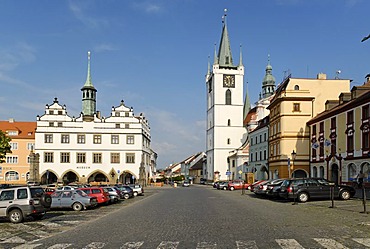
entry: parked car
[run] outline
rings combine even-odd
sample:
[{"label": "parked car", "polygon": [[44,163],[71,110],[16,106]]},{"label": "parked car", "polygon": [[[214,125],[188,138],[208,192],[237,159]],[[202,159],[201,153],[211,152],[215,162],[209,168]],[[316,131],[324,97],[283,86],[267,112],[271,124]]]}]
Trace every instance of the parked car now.
[{"label": "parked car", "polygon": [[47,187],[45,188],[44,189],[45,193],[49,194],[49,195],[53,194],[56,190],[55,188]]},{"label": "parked car", "polygon": [[227,190],[228,188],[230,191],[237,190],[241,190],[242,188],[247,189],[250,184],[246,183],[242,180],[236,180],[228,182]]},{"label": "parked car", "polygon": [[71,208],[76,211],[80,211],[87,208],[94,207],[97,205],[97,198],[95,197],[89,196],[84,192],[81,190],[57,190],[51,195],[52,199],[52,203],[51,208]]},{"label": "parked car", "polygon": [[190,182],[188,181],[184,181],[182,185],[184,187],[189,187],[190,186]]},{"label": "parked car", "polygon": [[213,183],[213,188],[219,189],[218,188],[220,181],[217,181]]},{"label": "parked car", "polygon": [[257,195],[266,195],[267,189],[268,184],[273,180],[267,180],[265,181],[264,181],[254,186],[254,190],[253,192]]},{"label": "parked car", "polygon": [[128,186],[132,188],[133,190],[134,196],[141,195],[143,195],[144,191],[144,190],[141,185],[137,184],[129,184]]},{"label": "parked car", "polygon": [[121,198],[126,199],[132,198],[134,197],[134,193],[131,187],[124,185],[117,185],[114,187],[118,188],[121,192]]},{"label": "parked car", "polygon": [[284,181],[286,179],[276,179],[272,181],[267,185],[267,189],[266,193],[268,197],[273,198],[277,198],[279,197],[279,193],[280,191],[281,185]]},{"label": "parked car", "polygon": [[261,180],[257,181],[251,184],[248,188],[251,192],[254,192],[255,187],[262,183],[266,181],[267,180]]},{"label": "parked car", "polygon": [[109,195],[110,201],[110,203],[116,203],[118,202],[120,198],[120,194],[119,193],[115,188],[111,187],[101,187],[106,190],[107,190]]},{"label": "parked car", "polygon": [[57,190],[72,190],[77,189],[72,186],[60,186],[55,189]]},{"label": "parked car", "polygon": [[220,181],[217,187],[217,189],[222,190],[227,190],[228,184],[228,182],[226,181]]},{"label": "parked car", "polygon": [[200,184],[205,185],[206,185],[207,181],[206,179],[202,178],[200,180]]},{"label": "parked car", "polygon": [[356,192],[354,188],[350,186],[346,185],[337,185],[323,178],[294,178],[292,179],[287,179],[282,183],[281,188],[279,195],[286,199],[290,199],[297,198],[298,201],[302,202],[306,202],[310,199],[318,198],[325,199],[330,199],[331,195],[331,187],[334,191],[334,197],[339,198],[343,200],[347,200],[353,197]]},{"label": "parked car", "polygon": [[84,188],[78,188],[87,194],[88,195],[94,197],[98,198],[97,199],[98,204],[108,204],[110,200],[110,198],[107,190],[106,190],[101,187],[88,187]]},{"label": "parked car", "polygon": [[52,198],[47,194],[45,194],[44,190],[39,186],[20,186],[22,187],[17,187],[2,189],[0,189],[0,217],[7,217],[13,223],[19,223],[23,221],[25,217],[30,216],[37,220],[42,219],[46,212],[50,207],[52,202]]}]

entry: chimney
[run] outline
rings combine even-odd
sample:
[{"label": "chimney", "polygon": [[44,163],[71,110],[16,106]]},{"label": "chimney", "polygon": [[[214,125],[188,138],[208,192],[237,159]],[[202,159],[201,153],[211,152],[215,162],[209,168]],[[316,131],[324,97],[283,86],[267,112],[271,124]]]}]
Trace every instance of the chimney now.
[{"label": "chimney", "polygon": [[326,74],[324,73],[321,73],[317,74],[317,79],[324,80],[328,79],[327,78]]}]

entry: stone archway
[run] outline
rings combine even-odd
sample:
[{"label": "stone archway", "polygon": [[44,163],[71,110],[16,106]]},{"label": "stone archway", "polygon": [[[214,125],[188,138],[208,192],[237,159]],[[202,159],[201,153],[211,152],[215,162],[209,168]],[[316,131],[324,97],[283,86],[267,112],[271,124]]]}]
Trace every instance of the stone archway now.
[{"label": "stone archway", "polygon": [[337,184],[339,184],[339,168],[337,164],[335,163],[331,165],[331,181]]},{"label": "stone archway", "polygon": [[124,173],[123,171],[119,177],[119,182],[123,184],[134,184],[136,182],[137,178],[136,179],[135,175],[128,171],[124,171]]},{"label": "stone archway", "polygon": [[270,179],[269,178],[269,176],[267,168],[264,166],[262,166],[259,173],[257,174],[259,175],[257,179],[264,180]]},{"label": "stone archway", "polygon": [[53,172],[49,170],[46,170],[46,172],[42,174],[40,181],[41,181],[41,184],[56,184],[58,182],[58,178],[56,174]]},{"label": "stone archway", "polygon": [[90,175],[88,179],[88,183],[95,182],[109,182],[109,177],[102,172],[98,171],[96,172],[95,172]]},{"label": "stone archway", "polygon": [[68,184],[75,182],[79,182],[79,178],[75,172],[69,171],[65,173],[62,178],[63,184],[67,185]]},{"label": "stone archway", "polygon": [[306,171],[299,169],[297,170],[295,170],[292,175],[293,178],[307,178],[307,174]]}]

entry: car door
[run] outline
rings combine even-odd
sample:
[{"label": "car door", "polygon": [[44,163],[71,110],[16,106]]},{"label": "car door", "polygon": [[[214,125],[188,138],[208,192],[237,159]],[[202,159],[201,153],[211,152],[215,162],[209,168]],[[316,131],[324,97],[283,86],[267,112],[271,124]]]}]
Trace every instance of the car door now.
[{"label": "car door", "polygon": [[50,196],[52,197],[52,201],[51,208],[60,208],[61,206],[61,199],[62,191],[56,191]]},{"label": "car door", "polygon": [[0,216],[6,216],[6,212],[8,207],[13,204],[14,198],[14,190],[2,190],[0,194]]},{"label": "car door", "polygon": [[62,195],[60,199],[61,200],[60,203],[60,207],[71,207],[72,199],[72,191],[68,190],[70,191],[66,190],[68,191],[63,191]]},{"label": "car door", "polygon": [[312,179],[306,179],[306,187],[309,194],[311,198],[317,198],[321,196],[322,194],[322,186],[316,181],[318,180]]},{"label": "car door", "polygon": [[318,184],[319,183],[321,191],[320,194],[321,195],[317,197],[321,198],[330,199],[331,186],[330,186],[328,181],[323,179],[317,179]]}]

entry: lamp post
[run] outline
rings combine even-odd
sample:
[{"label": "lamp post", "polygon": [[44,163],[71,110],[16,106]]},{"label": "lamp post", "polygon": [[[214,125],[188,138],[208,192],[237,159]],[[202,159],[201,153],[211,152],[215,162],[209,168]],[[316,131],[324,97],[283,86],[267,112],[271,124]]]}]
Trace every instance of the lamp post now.
[{"label": "lamp post", "polygon": [[[292,160],[292,167],[291,165],[292,169],[294,169],[294,161],[296,157],[296,155],[297,155],[295,151],[293,150],[291,154]],[[292,175],[289,175],[289,179],[291,176]]]}]

